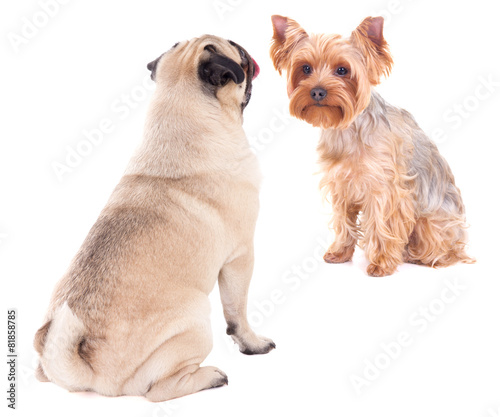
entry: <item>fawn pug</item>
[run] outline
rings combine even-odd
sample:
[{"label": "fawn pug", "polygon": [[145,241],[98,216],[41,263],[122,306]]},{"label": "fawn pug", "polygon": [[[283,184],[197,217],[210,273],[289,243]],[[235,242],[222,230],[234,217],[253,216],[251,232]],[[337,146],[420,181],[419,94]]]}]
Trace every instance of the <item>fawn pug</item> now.
[{"label": "fawn pug", "polygon": [[252,82],[259,72],[258,66],[248,53],[236,43],[209,35],[176,44],[148,66],[157,85],[147,117],[143,142],[65,275],[55,289],[45,323],[35,335],[35,346],[40,356],[39,379],[49,380],[70,390],[91,390],[108,396],[141,395],[153,401],[163,401],[227,383],[226,374],[214,367],[200,365],[212,348],[208,295],[218,281],[228,332],[245,354],[264,354],[276,347],[271,340],[255,335],[246,318],[247,295],[253,267],[253,237],[258,211],[259,168],[242,128],[242,113],[250,98]]}]

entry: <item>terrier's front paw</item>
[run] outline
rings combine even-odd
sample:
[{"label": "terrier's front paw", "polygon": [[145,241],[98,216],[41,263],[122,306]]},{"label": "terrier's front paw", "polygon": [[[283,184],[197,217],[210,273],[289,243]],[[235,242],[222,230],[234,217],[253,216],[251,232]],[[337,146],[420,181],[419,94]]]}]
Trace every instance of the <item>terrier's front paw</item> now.
[{"label": "terrier's front paw", "polygon": [[383,268],[379,265],[371,264],[367,267],[367,271],[368,275],[375,277],[381,277],[385,276],[392,275],[396,268],[391,269]]},{"label": "terrier's front paw", "polygon": [[354,251],[354,247],[345,247],[343,250],[334,252],[327,251],[324,256],[323,258],[325,262],[330,263],[342,263],[347,262],[352,260],[352,258]]}]

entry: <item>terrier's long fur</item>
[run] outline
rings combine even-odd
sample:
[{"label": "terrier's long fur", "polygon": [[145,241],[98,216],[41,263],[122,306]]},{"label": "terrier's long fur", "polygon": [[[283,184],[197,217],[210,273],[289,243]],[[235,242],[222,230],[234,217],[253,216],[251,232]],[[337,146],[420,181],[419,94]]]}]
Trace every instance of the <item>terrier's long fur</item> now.
[{"label": "terrier's long fur", "polygon": [[372,88],[380,82],[381,76],[389,74],[393,63],[387,44],[382,34],[383,18],[366,18],[348,39],[337,35],[310,35],[294,20],[277,15],[272,18],[274,31],[270,53],[275,67],[279,72],[286,71],[290,110],[292,115],[322,129],[319,145],[320,165],[324,175],[320,183],[325,195],[331,200],[333,208],[332,225],[337,237],[324,256],[325,262],[338,263],[351,260],[356,243],[363,248],[370,263],[367,269],[369,276],[391,275],[403,261],[436,267],[475,261],[464,252],[467,241],[464,205],[450,168],[434,144],[419,127],[410,113],[386,103]]},{"label": "terrier's long fur", "polygon": [[253,76],[257,76],[258,68],[248,53],[236,43],[208,35],[178,44],[148,66],[157,84],[146,122],[144,140],[67,272],[55,290],[45,323],[36,334],[35,347],[40,355],[39,379],[52,381],[72,391],[90,390],[106,395],[143,395],[153,401],[162,401],[228,383],[226,375],[215,367],[200,365],[212,348],[208,295],[218,281],[228,332],[245,354],[264,354],[276,347],[271,340],[256,335],[249,326],[246,316],[247,294],[253,267],[253,235],[258,212],[258,192],[260,175],[255,155],[251,152],[242,127],[242,112],[249,100]]}]

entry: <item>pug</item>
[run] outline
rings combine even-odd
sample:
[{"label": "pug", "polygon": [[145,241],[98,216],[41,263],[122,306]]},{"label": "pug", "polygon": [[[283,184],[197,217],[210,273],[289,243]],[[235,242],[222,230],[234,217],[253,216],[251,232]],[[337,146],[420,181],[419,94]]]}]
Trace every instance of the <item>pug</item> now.
[{"label": "pug", "polygon": [[152,401],[164,401],[228,383],[227,375],[216,367],[200,365],[212,349],[209,296],[217,280],[229,333],[244,354],[264,354],[276,347],[272,340],[256,335],[249,325],[246,315],[248,290],[254,262],[253,239],[259,204],[258,198],[260,175],[256,157],[251,151],[242,126],[243,112],[250,99],[253,79],[259,74],[259,67],[246,50],[233,42],[209,34],[176,44],[148,66],[156,86],[145,124],[144,138],[109,200],[53,294],[44,325],[36,333],[34,345],[40,357],[37,375],[40,380],[53,382],[71,391],[89,390],[108,396],[132,395],[145,397]]}]

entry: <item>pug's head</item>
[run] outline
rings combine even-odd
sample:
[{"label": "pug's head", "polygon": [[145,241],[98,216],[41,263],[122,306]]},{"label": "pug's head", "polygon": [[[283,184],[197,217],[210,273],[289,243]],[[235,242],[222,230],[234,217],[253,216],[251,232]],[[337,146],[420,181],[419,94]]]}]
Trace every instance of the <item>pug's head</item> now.
[{"label": "pug's head", "polygon": [[193,95],[193,100],[199,91],[206,97],[220,101],[220,105],[238,106],[242,112],[250,100],[252,88],[252,80],[256,78],[260,70],[257,64],[244,48],[232,41],[209,35],[204,36],[175,44],[170,50],[148,64],[147,68],[151,71],[151,78],[159,85],[165,86],[166,90],[179,97],[184,94]]}]

